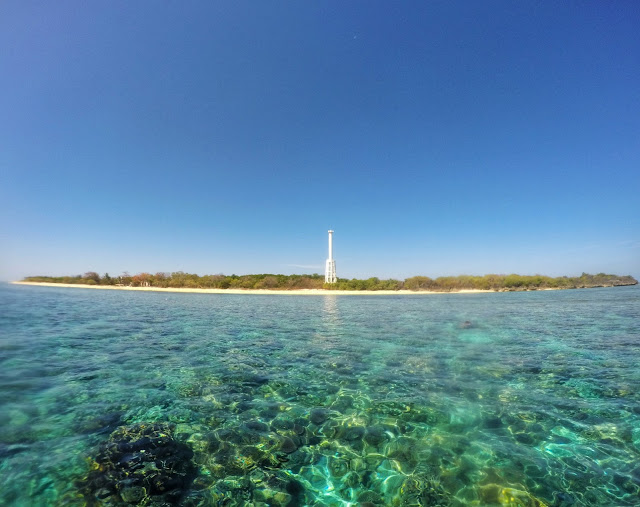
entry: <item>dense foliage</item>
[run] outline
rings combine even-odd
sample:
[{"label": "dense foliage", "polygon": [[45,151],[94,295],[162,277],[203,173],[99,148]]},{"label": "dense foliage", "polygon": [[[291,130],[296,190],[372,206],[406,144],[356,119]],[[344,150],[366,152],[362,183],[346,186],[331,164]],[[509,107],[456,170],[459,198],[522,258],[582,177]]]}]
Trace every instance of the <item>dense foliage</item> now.
[{"label": "dense foliage", "polygon": [[141,287],[184,288],[247,289],[271,289],[280,290],[303,289],[370,290],[456,291],[463,290],[488,290],[503,291],[549,289],[561,289],[631,285],[638,284],[632,276],[620,276],[601,273],[594,275],[584,273],[579,277],[550,277],[538,275],[528,276],[515,274],[474,276],[467,275],[439,277],[434,279],[424,276],[414,276],[403,281],[394,279],[382,280],[375,277],[364,280],[339,278],[337,284],[324,284],[324,277],[318,274],[308,275],[276,275],[272,274],[234,275],[227,276],[221,274],[200,276],[179,271],[172,273],[141,273],[132,276],[127,273],[113,278],[107,273],[101,277],[96,272],[88,272],[83,275],[58,277],[38,276],[26,277],[24,281],[98,285],[115,285]]}]

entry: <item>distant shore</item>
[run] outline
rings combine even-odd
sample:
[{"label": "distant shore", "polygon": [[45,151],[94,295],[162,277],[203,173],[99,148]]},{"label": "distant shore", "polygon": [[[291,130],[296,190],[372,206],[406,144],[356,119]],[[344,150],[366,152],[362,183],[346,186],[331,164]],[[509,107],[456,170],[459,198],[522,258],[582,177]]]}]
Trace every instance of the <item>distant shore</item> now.
[{"label": "distant shore", "polygon": [[[416,295],[439,294],[466,294],[500,292],[491,290],[467,289],[448,292],[442,291],[438,292],[434,291],[388,290],[358,290],[354,291],[344,290],[309,289],[276,290],[264,289],[214,289],[180,288],[140,287],[101,285],[73,284],[42,282],[13,281],[12,284],[37,286],[94,289],[162,292],[183,293],[226,294],[267,295],[309,295],[313,296],[338,295]],[[540,289],[544,290],[556,290],[554,289]]]},{"label": "distant shore", "polygon": [[177,292],[197,292],[227,294],[278,294],[285,293],[289,295],[366,294],[370,292],[383,295],[397,294],[504,292],[624,286],[638,284],[637,280],[629,275],[622,276],[603,273],[593,274],[583,273],[578,277],[552,277],[541,275],[498,274],[445,276],[434,278],[423,276],[413,276],[403,280],[372,277],[365,279],[339,279],[333,284],[326,283],[320,274],[304,275],[263,274],[227,275],[221,274],[203,275],[181,272],[159,272],[154,274],[142,272],[132,276],[127,272],[113,278],[107,272],[101,277],[97,272],[91,271],[77,276],[27,276],[20,281],[38,284],[56,284],[60,286],[89,286],[93,288],[142,288],[146,290],[166,289]]}]

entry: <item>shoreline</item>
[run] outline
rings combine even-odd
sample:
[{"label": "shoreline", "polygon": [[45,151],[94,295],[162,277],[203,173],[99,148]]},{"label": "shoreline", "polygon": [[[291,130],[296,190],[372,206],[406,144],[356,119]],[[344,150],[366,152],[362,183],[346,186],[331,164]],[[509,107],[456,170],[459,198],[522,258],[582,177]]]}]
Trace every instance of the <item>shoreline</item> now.
[{"label": "shoreline", "polygon": [[[226,289],[178,288],[144,287],[74,284],[43,282],[11,281],[10,284],[49,287],[78,288],[88,289],[121,290],[155,292],[188,293],[217,294],[273,295],[301,295],[310,296],[343,295],[420,295],[443,294],[468,294],[501,292],[492,290],[468,289],[448,292],[442,291],[438,292],[434,291],[386,290],[373,291],[369,290],[356,291],[338,290],[314,289],[275,290],[269,289]],[[558,290],[556,289],[539,289],[543,290]]]}]

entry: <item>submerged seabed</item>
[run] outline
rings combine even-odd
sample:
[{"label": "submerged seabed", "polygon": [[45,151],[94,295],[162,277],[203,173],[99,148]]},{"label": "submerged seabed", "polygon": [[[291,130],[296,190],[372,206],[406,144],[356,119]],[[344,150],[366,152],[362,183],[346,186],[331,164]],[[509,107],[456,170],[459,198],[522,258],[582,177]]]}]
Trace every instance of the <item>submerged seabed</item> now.
[{"label": "submerged seabed", "polygon": [[549,292],[387,297],[286,297],[147,293],[10,286],[2,285],[0,295],[0,505],[81,505],[87,500],[109,505],[124,501],[158,506],[174,501],[184,505],[634,505],[640,504],[640,291],[638,287]]}]

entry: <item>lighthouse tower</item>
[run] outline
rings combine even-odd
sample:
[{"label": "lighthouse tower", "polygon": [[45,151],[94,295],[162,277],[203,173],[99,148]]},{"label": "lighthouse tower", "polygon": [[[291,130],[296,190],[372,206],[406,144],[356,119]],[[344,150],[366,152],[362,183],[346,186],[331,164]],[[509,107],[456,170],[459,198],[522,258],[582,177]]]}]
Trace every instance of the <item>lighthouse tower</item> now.
[{"label": "lighthouse tower", "polygon": [[332,238],[334,230],[328,230],[328,246],[329,244],[328,253],[328,259],[326,260],[325,279],[325,283],[336,283],[337,281],[335,260],[333,258]]}]

